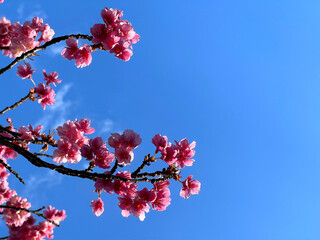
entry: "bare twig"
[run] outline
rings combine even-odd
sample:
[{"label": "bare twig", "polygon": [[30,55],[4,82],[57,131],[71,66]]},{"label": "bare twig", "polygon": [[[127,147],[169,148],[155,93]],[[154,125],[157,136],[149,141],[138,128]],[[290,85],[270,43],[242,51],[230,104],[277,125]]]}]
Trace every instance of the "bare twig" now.
[{"label": "bare twig", "polygon": [[10,110],[12,110],[19,106],[20,105],[27,100],[31,98],[31,96],[35,93],[29,92],[28,95],[27,95],[19,100],[19,101],[10,106],[5,108],[5,109],[0,112],[0,116],[1,115]]},{"label": "bare twig", "polygon": [[1,159],[0,160],[0,164],[1,164],[7,169],[15,176],[16,176],[21,183],[25,184],[25,183],[18,173],[16,172],[7,164]]},{"label": "bare twig", "polygon": [[136,177],[138,174],[139,173],[141,172],[146,165],[150,165],[151,162],[156,160],[154,159],[153,155],[152,158],[149,153],[148,155],[146,155],[142,163],[131,175],[132,177]]},{"label": "bare twig", "polygon": [[1,237],[0,240],[4,240],[9,238],[9,236],[5,236],[7,237]]},{"label": "bare twig", "polygon": [[24,211],[35,214],[36,215],[43,218],[47,221],[53,224],[58,227],[60,226],[60,225],[46,217],[41,213],[38,212],[42,211],[45,207],[43,207],[37,210],[31,210],[24,208],[16,207],[14,206],[0,205],[0,208],[14,209],[20,211]]},{"label": "bare twig", "polygon": [[38,139],[30,140],[23,139],[17,138],[11,138],[5,137],[3,138],[11,142],[20,143],[31,143],[41,145],[48,144],[54,147],[56,147],[59,145],[51,143],[50,142]]},{"label": "bare twig", "polygon": [[88,179],[95,181],[99,178],[106,179],[120,180],[126,182],[132,182],[136,183],[143,182],[148,182],[153,183],[166,181],[174,178],[175,174],[169,174],[165,177],[154,179],[150,179],[146,177],[138,178],[128,179],[110,174],[106,174],[94,172],[89,172],[72,169],[65,167],[62,165],[57,165],[45,162],[35,155],[24,148],[11,142],[6,140],[3,136],[0,135],[0,144],[8,147],[15,151],[27,159],[32,165],[39,167],[47,168],[55,171],[59,173],[64,175],[73,176],[81,178]]},{"label": "bare twig", "polygon": [[39,156],[44,156],[49,158],[53,158],[53,156],[43,153],[33,153],[34,155]]},{"label": "bare twig", "polygon": [[70,34],[72,35],[67,35],[54,38],[41,46],[34,48],[24,53],[19,57],[15,58],[10,64],[0,70],[0,75],[9,70],[15,65],[19,62],[26,59],[26,58],[31,56],[35,54],[37,52],[41,50],[45,50],[48,47],[61,41],[62,41],[66,40],[70,38],[81,39],[86,39],[90,41],[91,41],[93,37],[88,35],[82,34]]}]

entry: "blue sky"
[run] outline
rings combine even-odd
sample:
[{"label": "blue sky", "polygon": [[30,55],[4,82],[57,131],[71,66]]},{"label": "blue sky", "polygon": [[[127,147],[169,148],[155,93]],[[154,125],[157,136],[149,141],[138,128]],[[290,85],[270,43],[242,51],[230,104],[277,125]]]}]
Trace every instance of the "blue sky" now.
[{"label": "blue sky", "polygon": [[[16,21],[30,20],[34,14],[44,18],[56,32],[56,36],[74,33],[88,33],[91,25],[102,22],[99,11],[106,6],[123,10],[125,19],[129,20],[141,37],[141,41],[134,46],[134,54],[129,62],[122,62],[106,52],[94,52],[91,66],[78,70],[72,61],[65,60],[60,55],[61,45],[51,48],[32,64],[36,68],[35,81],[42,81],[41,70],[57,71],[63,81],[57,89],[59,101],[57,105],[44,111],[37,103],[27,103],[20,109],[7,115],[13,118],[16,125],[47,123],[49,129],[66,120],[86,117],[92,120],[96,133],[106,139],[109,133],[131,129],[139,133],[143,140],[142,144],[135,152],[135,165],[146,154],[153,151],[150,139],[157,133],[167,135],[171,141],[186,137],[197,142],[194,166],[183,171],[183,177],[193,174],[202,184],[201,193],[186,200],[179,196],[180,184],[172,183],[172,203],[165,212],[150,211],[143,223],[133,217],[123,218],[117,205],[116,196],[104,194],[105,211],[99,219],[93,215],[89,206],[91,200],[96,198],[92,182],[50,173],[45,169],[36,169],[20,158],[12,164],[30,184],[24,187],[13,179],[11,183],[22,194],[31,199],[34,207],[50,204],[58,208],[66,209],[68,217],[55,232],[55,239],[81,240],[88,239],[176,239],[191,240],[195,239],[212,240],[298,240],[305,239],[316,240],[320,238],[320,152],[319,148],[320,138],[320,3],[316,1],[260,1],[210,0],[194,1],[186,0],[166,1],[127,0],[119,1],[94,1],[93,5],[85,1],[72,1],[7,0],[0,7],[0,15]],[[1,106],[5,107],[23,96],[32,86],[30,82],[17,77],[15,69],[1,77]],[[2,58],[1,65],[6,65],[11,60]],[[0,233],[6,229],[0,224]]]}]

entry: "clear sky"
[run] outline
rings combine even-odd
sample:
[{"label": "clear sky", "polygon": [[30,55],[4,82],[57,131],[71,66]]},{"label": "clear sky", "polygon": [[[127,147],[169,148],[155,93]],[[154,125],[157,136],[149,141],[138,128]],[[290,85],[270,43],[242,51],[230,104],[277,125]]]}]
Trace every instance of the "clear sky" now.
[{"label": "clear sky", "polygon": [[[100,218],[93,216],[90,201],[96,198],[92,182],[50,173],[45,169],[36,169],[20,157],[12,164],[29,183],[24,187],[13,179],[10,184],[18,190],[21,195],[28,197],[35,208],[50,204],[61,209],[66,209],[68,217],[55,232],[55,239],[68,240],[106,239],[233,240],[320,240],[320,6],[319,1],[277,0],[262,1],[170,0],[155,1],[145,0],[74,1],[6,0],[0,7],[0,15],[14,21],[30,20],[35,15],[42,17],[55,31],[57,36],[74,33],[88,33],[91,26],[96,23],[101,23],[100,10],[106,6],[123,10],[125,19],[130,20],[142,40],[134,46],[134,54],[129,62],[123,62],[104,52],[94,52],[92,65],[78,70],[72,61],[65,60],[60,55],[63,45],[50,48],[31,64],[37,69],[34,79],[38,83],[42,81],[42,69],[57,71],[63,81],[57,88],[57,105],[43,111],[39,104],[30,102],[18,110],[6,115],[12,117],[16,125],[47,123],[47,130],[69,119],[89,118],[96,129],[95,136],[101,135],[106,141],[110,133],[131,129],[139,133],[143,140],[142,144],[135,152],[136,165],[147,153],[154,151],[150,139],[157,133],[168,136],[171,141],[186,138],[197,143],[194,167],[184,169],[182,176],[186,177],[191,174],[202,183],[201,193],[186,200],[179,196],[180,184],[172,183],[172,202],[165,212],[150,211],[143,223],[134,217],[125,218],[121,216],[115,195],[102,194],[106,210]],[[19,99],[32,87],[30,81],[20,79],[14,70],[0,77],[1,109]],[[11,61],[2,57],[1,67]],[[0,224],[0,234],[5,233],[5,228]],[[84,160],[78,165],[83,168]]]}]

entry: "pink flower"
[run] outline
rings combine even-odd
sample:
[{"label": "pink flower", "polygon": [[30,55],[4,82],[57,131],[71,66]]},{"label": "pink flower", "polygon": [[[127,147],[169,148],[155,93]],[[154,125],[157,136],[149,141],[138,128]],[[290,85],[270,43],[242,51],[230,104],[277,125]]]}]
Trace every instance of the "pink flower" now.
[{"label": "pink flower", "polygon": [[78,68],[81,67],[79,68],[85,67],[91,64],[92,58],[91,54],[92,50],[91,46],[85,44],[80,48],[79,48],[75,55],[75,59],[76,61],[75,63]]},{"label": "pink flower", "polygon": [[109,168],[110,168],[110,164],[114,159],[114,155],[107,150],[109,149],[101,149],[95,153],[95,158],[94,156],[95,164],[95,165],[99,167],[104,169]]},{"label": "pink flower", "polygon": [[[30,215],[31,214],[25,211],[18,211],[14,209],[7,208],[3,210],[3,220],[6,220],[6,224],[9,225],[13,225],[17,227],[21,226],[29,217]],[[29,209],[31,206],[31,205],[27,200],[26,198],[21,198],[17,196],[13,196],[13,197],[9,199],[9,200],[6,204],[7,206],[11,206],[21,208]]]},{"label": "pink flower", "polygon": [[166,136],[161,136],[160,134],[156,134],[152,139],[152,143],[156,146],[156,153],[160,152],[158,151],[162,152],[167,145],[168,144],[168,140]]},{"label": "pink flower", "polygon": [[180,192],[180,196],[187,199],[188,198],[189,198],[191,194],[197,194],[199,193],[201,184],[200,183],[198,180],[190,180],[192,179],[192,175],[189,175],[186,180],[181,184],[183,184],[182,188]]},{"label": "pink flower", "polygon": [[17,75],[21,77],[22,77],[22,79],[30,78],[31,80],[32,74],[36,71],[31,69],[31,65],[28,63],[27,63],[23,66],[24,65],[19,65],[17,68]]},{"label": "pink flower", "polygon": [[47,81],[46,85],[48,86],[51,82],[54,86],[56,86],[55,83],[59,83],[63,80],[59,79],[58,78],[58,73],[56,72],[52,72],[49,74],[47,74],[45,69],[43,69],[44,81]]},{"label": "pink flower", "polygon": [[53,155],[53,161],[57,163],[63,163],[67,162],[74,163],[78,163],[81,159],[81,155],[79,149],[75,146],[70,143],[67,139],[61,138],[58,142],[58,148],[54,150]]},{"label": "pink flower", "polygon": [[61,55],[65,58],[69,60],[75,59],[78,49],[78,41],[77,41],[73,39],[68,39],[67,38],[66,43],[68,47],[65,48],[61,53]]},{"label": "pink flower", "polygon": [[141,143],[142,141],[139,134],[138,134],[132,130],[127,129],[127,130],[124,131],[122,135],[123,139],[123,144],[127,147],[129,147],[133,149],[137,148]]},{"label": "pink flower", "polygon": [[103,213],[104,209],[104,204],[102,200],[100,199],[102,198],[99,198],[96,200],[91,201],[91,203],[90,207],[93,207],[93,212],[96,216],[100,216]]},{"label": "pink flower", "polygon": [[[98,190],[103,190],[108,193],[113,193],[114,185],[111,179],[106,179],[98,178],[94,185],[96,189],[96,190],[100,191]],[[109,171],[105,171],[107,172],[105,172],[103,173],[107,175],[111,173]]]},{"label": "pink flower", "polygon": [[166,209],[170,204],[171,200],[170,195],[170,191],[169,189],[165,189],[165,190],[160,191],[155,194],[157,194],[156,198],[151,204],[151,205],[153,209],[158,211],[162,211],[166,210]]},{"label": "pink flower", "polygon": [[26,140],[32,140],[40,137],[40,132],[43,126],[41,125],[37,126],[35,129],[29,124],[28,128],[24,126],[20,127],[17,132],[21,134],[23,134],[19,137]]},{"label": "pink flower", "polygon": [[54,96],[55,98],[55,93],[53,89],[51,87],[47,87],[42,83],[37,85],[39,86],[35,88],[35,92],[37,93],[39,98],[38,101],[45,110],[46,105],[54,105],[55,101]]},{"label": "pink flower", "polygon": [[78,122],[76,121],[75,123],[79,131],[81,131],[86,134],[91,134],[95,132],[95,129],[92,127],[90,127],[91,121],[87,119],[82,119]]},{"label": "pink flower", "polygon": [[143,190],[138,191],[137,196],[144,200],[145,200],[146,203],[151,203],[155,200],[157,196],[155,192],[152,190],[150,191],[146,188],[141,189]]},{"label": "pink flower", "polygon": [[133,52],[129,49],[128,49],[130,45],[128,42],[118,42],[120,43],[116,43],[110,51],[110,53],[115,53],[115,57],[119,58],[120,59],[125,61],[129,61],[131,56],[133,55]]},{"label": "pink flower", "polygon": [[115,150],[115,156],[119,164],[127,165],[131,163],[134,157],[134,154],[131,148],[130,147],[122,146]]},{"label": "pink flower", "polygon": [[40,42],[42,41],[46,42],[50,41],[55,33],[54,30],[52,30],[48,24],[46,24],[42,27],[43,31],[42,29],[42,34],[38,41]]},{"label": "pink flower", "polygon": [[101,16],[103,20],[106,24],[110,24],[110,25],[114,26],[115,23],[120,20],[120,19],[123,15],[123,11],[122,11],[115,9],[110,8],[109,10],[106,6],[101,12]]},{"label": "pink flower", "polygon": [[113,148],[119,148],[121,146],[122,142],[122,136],[120,134],[116,133],[111,133],[111,137],[109,137],[108,142],[109,145]]},{"label": "pink flower", "polygon": [[189,159],[195,155],[195,153],[194,149],[196,145],[195,141],[189,144],[188,140],[185,138],[186,139],[182,139],[178,144],[176,141],[177,147],[179,151],[177,155],[177,164],[178,168],[182,168],[186,166],[192,166],[194,161],[196,160],[192,159]]},{"label": "pink flower", "polygon": [[169,143],[166,148],[162,150],[161,155],[162,153],[161,159],[162,159],[170,165],[175,163],[177,161],[177,157],[178,151],[176,146],[170,143]]},{"label": "pink flower", "polygon": [[128,210],[135,216],[139,218],[142,222],[145,218],[145,212],[149,212],[150,207],[147,204],[143,199],[135,199],[131,205]]},{"label": "pink flower", "polygon": [[52,207],[53,206],[48,206],[44,212],[43,213],[44,216],[49,219],[57,223],[58,224],[66,218],[65,210],[58,210]]}]

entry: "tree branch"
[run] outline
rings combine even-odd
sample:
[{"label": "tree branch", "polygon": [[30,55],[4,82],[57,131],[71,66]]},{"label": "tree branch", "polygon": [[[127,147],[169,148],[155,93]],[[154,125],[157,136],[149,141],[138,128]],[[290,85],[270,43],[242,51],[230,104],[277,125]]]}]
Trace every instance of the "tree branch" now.
[{"label": "tree branch", "polygon": [[16,172],[7,164],[1,159],[0,158],[0,163],[7,169],[15,176],[16,176],[21,183],[25,184],[25,183],[18,173]]},{"label": "tree branch", "polygon": [[43,210],[46,207],[43,207],[37,210],[31,210],[24,208],[16,207],[14,206],[0,205],[0,208],[14,209],[18,211],[24,211],[35,214],[36,215],[43,218],[47,221],[53,224],[58,227],[60,227],[60,225],[46,217],[43,214],[39,213],[39,212]]},{"label": "tree branch", "polygon": [[67,40],[67,39],[71,38],[82,39],[86,39],[90,41],[91,41],[93,37],[88,35],[82,34],[70,34],[72,35],[67,35],[54,38],[41,46],[34,48],[24,53],[19,57],[15,58],[10,64],[0,70],[0,75],[9,70],[15,65],[19,62],[26,59],[28,57],[34,55],[37,51],[44,50],[48,47],[61,41]]},{"label": "tree branch", "polygon": [[35,94],[30,91],[26,96],[22,98],[17,102],[10,106],[5,108],[5,109],[0,112],[0,116],[1,115],[10,110],[13,110],[14,109],[23,103],[27,100],[31,98],[31,97]]},{"label": "tree branch", "polygon": [[2,136],[0,134],[0,144],[8,147],[15,151],[27,159],[32,165],[39,167],[47,168],[55,171],[59,173],[64,175],[73,176],[81,178],[88,179],[95,181],[99,178],[106,179],[120,180],[126,182],[132,182],[136,183],[143,182],[148,182],[153,183],[166,181],[170,179],[174,179],[175,174],[169,174],[165,177],[154,179],[150,179],[146,177],[138,178],[128,179],[110,174],[106,174],[94,172],[89,172],[71,169],[63,166],[64,165],[57,165],[46,162],[42,160],[37,156],[31,153],[27,150],[20,146],[15,144],[8,141]]}]

